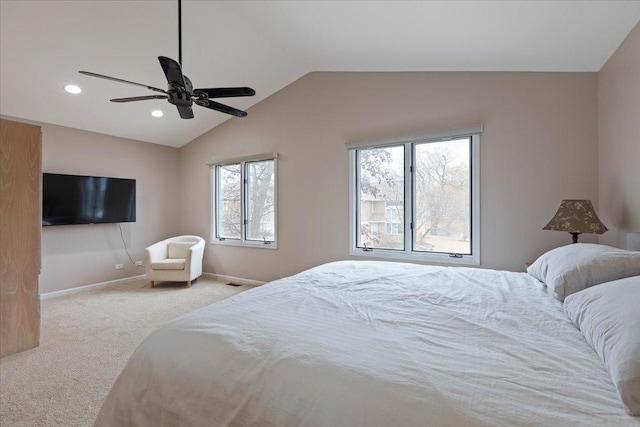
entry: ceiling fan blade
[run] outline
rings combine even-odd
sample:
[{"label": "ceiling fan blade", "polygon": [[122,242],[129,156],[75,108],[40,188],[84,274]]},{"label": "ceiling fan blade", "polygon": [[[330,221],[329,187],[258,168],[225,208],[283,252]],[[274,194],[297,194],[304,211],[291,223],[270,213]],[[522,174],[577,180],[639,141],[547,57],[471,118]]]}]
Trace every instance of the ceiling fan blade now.
[{"label": "ceiling fan blade", "polygon": [[111,102],[115,102],[119,103],[137,101],[147,100],[158,99],[167,99],[167,96],[159,95],[150,95],[148,96],[129,97],[123,98],[110,99]]},{"label": "ceiling fan blade", "polygon": [[91,72],[85,71],[79,71],[79,73],[90,76],[104,79],[134,85],[146,88],[155,91],[163,93],[168,93],[164,90],[143,84],[138,83],[117,78],[112,77]]},{"label": "ceiling fan blade", "polygon": [[228,114],[238,117],[244,117],[248,115],[245,111],[242,111],[226,105],[210,100],[201,99],[193,101],[198,105]]},{"label": "ceiling fan blade", "polygon": [[190,119],[194,118],[194,113],[193,115],[192,107],[189,107],[177,106],[180,116],[183,119]]},{"label": "ceiling fan blade", "polygon": [[169,84],[174,84],[185,88],[185,82],[181,67],[179,63],[172,59],[164,56],[159,56],[158,59]]},{"label": "ceiling fan blade", "polygon": [[247,87],[232,87],[228,88],[212,88],[194,89],[194,95],[198,96],[198,93],[201,92],[206,94],[208,98],[240,97],[249,96],[254,96],[256,92],[252,89]]}]

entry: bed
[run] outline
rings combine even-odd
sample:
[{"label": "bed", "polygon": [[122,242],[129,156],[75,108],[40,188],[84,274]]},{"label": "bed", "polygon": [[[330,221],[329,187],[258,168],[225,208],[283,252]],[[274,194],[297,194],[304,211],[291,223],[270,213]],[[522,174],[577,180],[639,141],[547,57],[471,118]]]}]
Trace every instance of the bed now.
[{"label": "bed", "polygon": [[342,261],[326,264],[248,291],[181,317],[152,333],[135,351],[107,397],[96,420],[95,426],[470,426],[482,425],[539,426],[568,425],[640,426],[640,418],[626,413],[609,372],[585,337],[563,310],[563,303],[550,294],[543,283],[528,273],[367,261]]}]

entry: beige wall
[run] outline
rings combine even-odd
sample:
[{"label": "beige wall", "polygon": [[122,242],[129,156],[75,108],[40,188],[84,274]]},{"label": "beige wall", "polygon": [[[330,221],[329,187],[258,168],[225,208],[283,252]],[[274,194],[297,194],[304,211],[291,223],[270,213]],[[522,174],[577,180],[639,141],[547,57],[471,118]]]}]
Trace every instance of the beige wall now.
[{"label": "beige wall", "polygon": [[[523,271],[523,264],[549,249],[570,242],[568,233],[541,230],[564,198],[586,198],[598,203],[597,75],[592,73],[310,73],[250,109],[248,118],[231,120],[180,148],[181,204],[190,207],[180,214],[180,232],[200,235],[209,240],[211,231],[209,168],[204,164],[212,160],[275,151],[280,154],[278,168],[278,250],[207,245],[204,271],[266,281],[291,274],[321,263],[348,258],[348,157],[345,142],[394,136],[480,124],[484,125],[481,147],[481,199],[482,267]],[[596,236],[584,235],[580,241],[597,241]]]},{"label": "beige wall", "polygon": [[[43,172],[132,178],[137,180],[137,221],[133,223],[122,223],[122,230],[129,251],[135,260],[143,260],[143,249],[151,243],[175,234],[177,230],[177,213],[176,200],[178,176],[178,149],[74,129],[40,123],[42,127],[43,163]],[[43,227],[42,238],[42,270],[40,278],[40,294],[44,293],[113,280],[145,273],[144,269],[133,266],[124,250],[118,224],[99,224]],[[115,271],[115,263],[123,263],[126,269]]]},{"label": "beige wall", "polygon": [[640,24],[638,24],[612,56],[598,74],[599,164],[599,215],[601,219],[610,230],[599,239],[601,243],[624,247],[627,232],[640,232]]},{"label": "beige wall", "polygon": [[[207,245],[204,271],[266,281],[291,274],[324,262],[348,258],[348,157],[343,143],[479,124],[485,127],[481,146],[482,267],[522,270],[524,262],[553,247],[568,243],[567,234],[540,230],[563,198],[591,198],[609,229],[599,242],[623,246],[626,232],[640,230],[640,41],[639,24],[598,74],[587,73],[311,73],[250,109],[250,117],[228,121],[179,150],[100,134],[39,123],[43,128],[43,171],[125,177],[138,179],[137,223],[122,225],[125,239],[135,260],[141,259],[144,246],[179,232],[210,237],[210,190],[208,161],[272,151],[279,151],[279,249],[273,250]],[[44,293],[141,274],[145,271],[132,267],[123,249],[117,225],[47,227],[43,231],[43,268],[39,292]],[[115,271],[114,263],[125,263],[125,271]],[[596,241],[596,236],[582,235],[580,241]]]}]

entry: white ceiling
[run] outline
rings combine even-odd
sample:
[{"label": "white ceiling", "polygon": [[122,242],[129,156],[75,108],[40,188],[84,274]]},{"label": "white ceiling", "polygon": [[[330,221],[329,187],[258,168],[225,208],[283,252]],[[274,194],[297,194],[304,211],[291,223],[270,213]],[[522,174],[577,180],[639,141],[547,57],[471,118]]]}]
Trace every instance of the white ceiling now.
[{"label": "white ceiling", "polygon": [[[255,97],[218,100],[241,109],[246,109],[311,71],[598,71],[640,19],[640,1],[244,1],[183,1],[183,69],[197,87],[251,86],[258,92]],[[195,120],[181,120],[175,108],[162,99],[116,105],[109,98],[155,94],[142,88],[79,75],[81,69],[163,88],[167,85],[156,56],[163,55],[178,59],[177,1],[28,1],[0,0],[0,114],[76,128],[165,145],[179,147],[227,120],[246,120],[194,106]],[[71,82],[82,87],[82,95],[67,95],[62,88]],[[149,115],[152,109],[162,109],[166,115],[158,120]]]}]

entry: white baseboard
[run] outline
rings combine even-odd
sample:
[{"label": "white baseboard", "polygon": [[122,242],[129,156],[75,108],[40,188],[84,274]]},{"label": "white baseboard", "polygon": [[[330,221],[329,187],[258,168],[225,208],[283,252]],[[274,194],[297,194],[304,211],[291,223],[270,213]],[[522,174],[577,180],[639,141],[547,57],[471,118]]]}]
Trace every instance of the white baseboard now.
[{"label": "white baseboard", "polygon": [[204,276],[210,277],[242,285],[245,285],[254,287],[263,285],[265,282],[248,279],[240,278],[232,276],[223,275],[205,272],[202,272]]},{"label": "white baseboard", "polygon": [[132,276],[128,277],[104,282],[82,286],[77,287],[63,290],[44,293],[40,295],[40,301],[55,297],[88,291],[109,286],[120,283],[136,279],[144,278],[146,276],[144,274],[142,275]]},{"label": "white baseboard", "polygon": [[[143,273],[142,275],[132,276],[124,278],[88,285],[57,291],[40,294],[40,301],[55,297],[89,291],[132,280],[140,279],[147,277]],[[265,282],[231,276],[203,272],[204,276],[210,277],[225,281],[254,287],[263,285]]]}]

